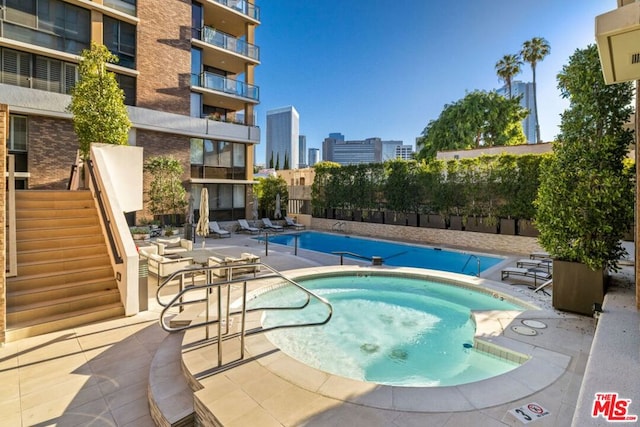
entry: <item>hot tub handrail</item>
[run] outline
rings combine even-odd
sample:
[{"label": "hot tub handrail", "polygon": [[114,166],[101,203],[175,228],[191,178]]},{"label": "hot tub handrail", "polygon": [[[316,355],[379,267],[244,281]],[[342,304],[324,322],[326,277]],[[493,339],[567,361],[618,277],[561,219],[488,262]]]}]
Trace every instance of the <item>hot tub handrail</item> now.
[{"label": "hot tub handrail", "polygon": [[[192,272],[196,270],[204,271],[207,279],[205,283],[182,288],[168,303],[161,303],[164,307],[161,312],[159,321],[162,328],[169,332],[177,332],[200,327],[206,327],[206,339],[209,339],[209,325],[217,325],[218,363],[220,367],[222,363],[222,337],[229,334],[229,319],[231,315],[241,314],[241,331],[228,337],[240,336],[240,342],[241,359],[244,359],[244,340],[246,336],[278,329],[325,325],[333,316],[333,308],[329,301],[310,290],[266,264],[259,262],[250,264],[243,264],[242,267],[263,267],[272,273],[246,278],[232,279],[232,269],[227,269],[227,279],[213,284],[210,279],[211,275],[208,271],[217,267],[204,267],[196,269],[187,269]],[[305,294],[306,299],[303,305],[283,307],[262,307],[247,309],[247,283],[252,281],[269,279],[276,278],[285,280],[289,284],[294,286]],[[286,325],[278,325],[266,328],[257,328],[250,331],[246,331],[246,313],[269,310],[302,310],[310,304],[311,298],[315,298],[327,308],[328,313],[325,319],[319,321]],[[165,323],[168,311],[172,308],[205,302],[205,321],[181,326],[171,326]],[[241,310],[230,312],[230,296],[232,284],[242,284]],[[211,321],[209,312],[210,300],[213,289],[217,289],[217,319]],[[205,298],[185,302],[185,297],[188,293],[205,291]],[[223,322],[222,315],[222,289],[227,286],[226,308]],[[225,334],[222,333],[222,326],[225,322]],[[180,275],[181,270],[169,277]],[[156,299],[160,302],[158,290]]]}]

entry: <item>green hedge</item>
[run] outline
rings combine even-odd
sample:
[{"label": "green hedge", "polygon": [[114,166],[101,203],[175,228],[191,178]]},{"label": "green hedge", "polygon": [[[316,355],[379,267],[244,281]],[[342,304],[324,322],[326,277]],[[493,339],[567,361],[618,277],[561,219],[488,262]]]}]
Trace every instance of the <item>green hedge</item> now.
[{"label": "green hedge", "polygon": [[543,158],[552,154],[534,155],[513,155],[503,154],[496,156],[482,156],[477,158],[445,161],[420,162],[396,160],[380,163],[342,166],[336,163],[322,162],[315,166],[316,174],[312,188],[312,205],[315,213],[319,214],[327,209],[358,210],[387,210],[408,213],[473,216],[481,216],[493,218],[533,219],[536,212],[533,203],[536,197],[540,180],[540,164]]}]

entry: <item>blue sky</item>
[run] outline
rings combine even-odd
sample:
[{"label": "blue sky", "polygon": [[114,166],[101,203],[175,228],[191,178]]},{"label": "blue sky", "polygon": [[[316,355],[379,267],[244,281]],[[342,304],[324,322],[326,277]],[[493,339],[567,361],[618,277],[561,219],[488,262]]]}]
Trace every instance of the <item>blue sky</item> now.
[{"label": "blue sky", "polygon": [[[341,132],[348,141],[380,136],[384,140],[401,140],[412,145],[429,121],[437,118],[445,105],[457,101],[473,90],[492,90],[502,86],[495,72],[495,64],[503,55],[519,52],[523,42],[537,36],[544,37],[551,45],[551,53],[537,66],[538,106],[542,139],[547,142],[557,136],[561,113],[569,104],[559,96],[556,77],[574,51],[594,42],[594,17],[616,8],[615,0],[584,0],[577,2],[562,0],[472,0],[450,1],[408,0],[257,0],[261,15],[261,24],[256,31],[256,44],[261,48],[261,64],[256,69],[256,83],[260,88],[260,103],[256,109],[258,124],[261,128],[261,142],[256,151],[256,163],[265,163],[266,112],[272,109],[293,105],[300,114],[300,133],[307,136],[307,147],[321,148],[322,140],[333,132]],[[531,67],[526,63],[516,80],[531,81]]]}]

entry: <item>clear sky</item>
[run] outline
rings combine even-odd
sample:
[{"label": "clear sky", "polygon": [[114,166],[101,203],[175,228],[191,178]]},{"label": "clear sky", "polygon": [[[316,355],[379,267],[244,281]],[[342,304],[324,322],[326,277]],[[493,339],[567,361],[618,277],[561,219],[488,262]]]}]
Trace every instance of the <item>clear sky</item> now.
[{"label": "clear sky", "polygon": [[[261,142],[256,151],[256,163],[265,163],[266,112],[276,108],[293,105],[300,114],[300,133],[307,136],[307,148],[321,148],[323,139],[333,132],[341,132],[348,141],[379,137],[385,140],[400,140],[412,146],[430,120],[437,119],[445,104],[457,101],[473,90],[493,90],[502,86],[495,72],[495,63],[506,54],[518,53],[523,42],[537,36],[546,38],[552,51],[537,67],[538,105],[542,140],[548,141],[557,136],[561,113],[569,104],[559,96],[556,77],[574,51],[595,42],[594,29],[595,16],[617,8],[616,0],[454,0],[255,0],[260,9],[261,24],[256,31],[256,44],[260,47],[261,63],[256,69],[255,80],[260,89],[260,103],[256,109],[258,124],[261,128]],[[532,81],[531,67],[525,63],[522,72],[513,80]]]}]

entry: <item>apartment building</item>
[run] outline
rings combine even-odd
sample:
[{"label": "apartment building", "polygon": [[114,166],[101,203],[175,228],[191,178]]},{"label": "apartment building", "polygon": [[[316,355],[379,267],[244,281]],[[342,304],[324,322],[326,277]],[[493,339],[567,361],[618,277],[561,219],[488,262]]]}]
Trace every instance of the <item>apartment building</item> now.
[{"label": "apartment building", "polygon": [[[259,9],[253,0],[41,0],[0,0],[0,104],[7,104],[10,110],[8,151],[16,157],[19,186],[26,189],[65,189],[78,146],[70,114],[65,110],[70,101],[70,91],[77,81],[79,56],[93,42],[102,43],[119,58],[118,64],[108,65],[124,92],[132,127],[129,137],[130,145],[144,147],[144,160],[159,155],[170,155],[180,160],[185,170],[184,183],[197,208],[202,186],[209,190],[210,217],[219,221],[246,217],[251,213],[254,145],[259,143],[260,133],[255,124],[254,108],[259,102],[259,89],[254,83],[254,68],[260,64],[259,48],[255,43],[255,29],[260,23]],[[150,178],[145,176],[146,189]],[[148,216],[146,211],[137,214]]]},{"label": "apartment building", "polygon": [[378,137],[368,138],[364,140],[345,140],[343,135],[338,133],[333,133],[323,140],[323,150],[322,157],[324,161],[332,161],[344,165],[364,163],[379,163],[395,159],[407,159],[411,158],[412,152],[412,146],[404,145],[402,141],[384,141]]}]

